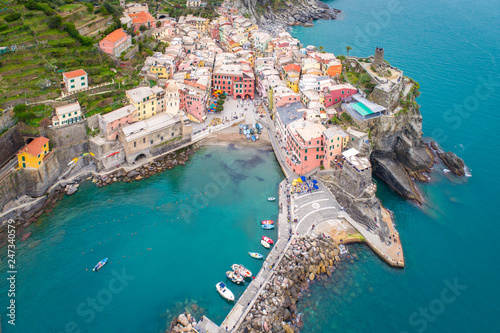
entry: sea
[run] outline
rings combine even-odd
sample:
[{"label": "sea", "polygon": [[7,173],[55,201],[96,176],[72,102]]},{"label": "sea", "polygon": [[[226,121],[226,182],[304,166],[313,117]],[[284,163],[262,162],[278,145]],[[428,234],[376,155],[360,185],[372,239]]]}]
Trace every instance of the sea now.
[{"label": "sea", "polygon": [[[403,200],[378,180],[378,194],[384,205],[393,211],[404,249],[406,266],[403,270],[388,267],[364,245],[351,245],[348,250],[357,256],[343,262],[329,279],[312,283],[297,305],[305,324],[301,332],[498,332],[500,321],[500,263],[497,245],[500,217],[498,212],[500,180],[496,173],[500,161],[497,139],[500,84],[498,63],[500,51],[499,27],[500,7],[484,0],[466,1],[334,0],[325,3],[344,12],[338,20],[314,22],[314,28],[294,27],[291,33],[306,45],[316,45],[336,54],[346,54],[346,46],[351,46],[350,56],[370,56],[378,46],[384,48],[386,60],[420,83],[421,96],[416,100],[421,106],[424,135],[435,139],[445,150],[452,150],[465,160],[471,177],[457,178],[445,172],[442,165],[435,165],[431,183],[418,185],[427,200],[421,207]],[[262,235],[276,237],[276,232],[259,229],[259,220],[277,218],[277,203],[266,202],[268,196],[277,196],[278,184],[284,177],[271,151],[213,146],[198,151],[187,164],[138,182],[118,183],[98,189],[91,181],[81,184],[77,193],[60,201],[55,208],[43,215],[30,229],[32,236],[24,242],[18,239],[16,253],[16,326],[8,324],[8,289],[6,257],[2,252],[0,289],[1,323],[4,332],[163,332],[172,316],[188,309],[207,316],[220,324],[232,307],[215,292],[215,283],[226,280],[225,273],[233,263],[243,264],[256,274],[263,263],[249,257],[248,250],[267,254],[258,241]],[[99,272],[92,272],[94,265],[104,257],[110,260]],[[227,283],[238,298],[246,287]]]},{"label": "sea", "polygon": [[498,141],[500,78],[500,41],[498,37],[500,8],[488,1],[438,0],[404,1],[396,0],[336,0],[326,2],[329,6],[343,11],[338,20],[314,22],[314,27],[293,27],[292,35],[306,45],[323,46],[325,51],[346,55],[346,46],[350,46],[349,55],[362,57],[373,55],[377,46],[383,48],[386,61],[420,83],[421,96],[417,99],[423,118],[424,136],[434,138],[445,151],[451,150],[464,159],[472,177],[457,178],[444,171],[444,165],[436,165],[431,176],[432,182],[418,185],[427,202],[421,207],[403,200],[378,179],[378,195],[384,206],[393,211],[404,250],[406,265],[404,269],[394,269],[387,266],[364,245],[351,246],[350,251],[358,255],[352,263],[343,265],[326,281],[312,284],[298,305],[304,320],[303,332],[500,332],[500,258],[496,244],[500,229],[499,198],[500,178],[496,173],[500,162]]},{"label": "sea", "polygon": [[[245,265],[255,277],[264,261],[251,258],[247,252],[270,253],[260,243],[261,235],[276,239],[277,230],[262,230],[260,220],[277,220],[278,202],[268,202],[267,197],[278,197],[278,185],[284,177],[272,151],[268,149],[241,149],[231,146],[206,146],[199,151],[185,164],[143,180],[130,183],[115,183],[100,189],[90,181],[83,182],[76,193],[60,201],[53,210],[42,215],[29,230],[33,236],[24,241],[17,239],[15,295],[16,313],[15,327],[8,323],[8,290],[6,260],[2,259],[1,304],[2,329],[7,332],[165,332],[173,316],[187,310],[200,318],[204,314],[219,325],[234,305],[222,299],[214,287],[220,281],[225,282],[238,299],[251,279],[238,286],[227,280],[225,274],[235,263]],[[92,269],[102,258],[108,258],[108,263],[96,273]]]}]

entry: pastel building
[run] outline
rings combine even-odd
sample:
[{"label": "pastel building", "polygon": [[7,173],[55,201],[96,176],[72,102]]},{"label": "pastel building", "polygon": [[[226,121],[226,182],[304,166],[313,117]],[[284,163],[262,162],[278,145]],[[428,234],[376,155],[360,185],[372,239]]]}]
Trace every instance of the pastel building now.
[{"label": "pastel building", "polygon": [[221,65],[214,70],[213,77],[213,88],[216,90],[222,90],[225,94],[233,97],[234,98],[254,98],[254,91],[255,77],[251,68],[244,69],[242,65]]},{"label": "pastel building", "polygon": [[78,122],[82,119],[80,103],[77,100],[77,102],[58,107],[55,108],[55,113],[52,117],[52,126],[61,126]]},{"label": "pastel building", "polygon": [[350,84],[339,84],[325,89],[323,93],[324,99],[324,104],[327,108],[342,101],[347,98],[351,97],[357,93],[357,88],[356,88]]},{"label": "pastel building", "polygon": [[329,169],[332,165],[337,157],[340,157],[343,151],[347,146],[349,139],[349,135],[339,127],[334,127],[326,129],[323,133],[324,159],[323,165],[325,169]]},{"label": "pastel building", "polygon": [[172,115],[170,116],[175,116],[179,113],[180,103],[180,95],[178,87],[175,81],[171,80],[169,81],[168,81],[166,85],[165,100],[165,111],[166,113]]},{"label": "pastel building", "polygon": [[128,125],[134,122],[134,117],[137,110],[133,105],[128,105],[126,106],[111,112],[103,115],[99,114],[98,117],[98,121],[101,134],[108,140],[118,140],[118,133],[120,128]]},{"label": "pastel building", "polygon": [[149,12],[143,11],[140,12],[127,15],[132,19],[132,28],[133,26],[135,32],[139,31],[140,27],[140,26],[144,25],[147,29],[154,28],[156,27],[156,20]]},{"label": "pastel building", "polygon": [[156,94],[151,88],[147,87],[140,87],[126,91],[126,96],[129,101],[137,110],[133,121],[138,121],[143,120],[155,115],[157,113],[156,110]]},{"label": "pastel building", "polygon": [[81,69],[73,71],[64,73],[63,74],[63,82],[65,83],[65,87],[68,93],[88,88],[88,76],[86,72],[82,69]]},{"label": "pastel building", "polygon": [[131,36],[127,34],[123,29],[117,29],[111,33],[99,42],[99,49],[102,51],[115,57],[120,57],[121,53],[127,50],[132,44]]},{"label": "pastel building", "polygon": [[42,137],[37,137],[23,148],[17,153],[18,161],[18,166],[21,168],[33,168],[38,169],[42,165],[44,157],[47,155],[49,148],[49,139]]},{"label": "pastel building", "polygon": [[324,155],[323,138],[323,133],[326,129],[322,124],[314,123],[308,120],[299,119],[291,123],[287,126],[286,153],[286,162],[291,169],[296,173],[300,175],[304,175],[317,168],[323,164]]},{"label": "pastel building", "polygon": [[203,122],[206,118],[206,114],[207,104],[209,101],[207,91],[201,85],[184,80],[184,84],[180,84],[180,108],[185,110],[189,119],[199,123]]}]

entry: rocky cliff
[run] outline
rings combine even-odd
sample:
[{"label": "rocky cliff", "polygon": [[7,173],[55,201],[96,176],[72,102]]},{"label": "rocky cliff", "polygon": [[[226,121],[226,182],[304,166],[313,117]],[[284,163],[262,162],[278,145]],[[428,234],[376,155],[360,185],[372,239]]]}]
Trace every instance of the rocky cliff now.
[{"label": "rocky cliff", "polygon": [[405,198],[412,200],[418,203],[422,203],[422,197],[414,185],[414,178],[421,180],[427,179],[420,174],[429,170],[434,162],[434,156],[423,140],[422,125],[422,117],[417,107],[409,107],[407,112],[398,114],[394,116],[384,116],[377,119],[369,124],[372,144],[371,151],[371,161],[375,174],[387,183],[392,189]]},{"label": "rocky cliff", "polygon": [[319,19],[334,19],[342,11],[329,8],[326,4],[318,0],[235,0],[235,6],[237,6],[242,14],[249,14],[254,22],[265,28],[272,28],[274,26],[278,26],[302,24]]}]

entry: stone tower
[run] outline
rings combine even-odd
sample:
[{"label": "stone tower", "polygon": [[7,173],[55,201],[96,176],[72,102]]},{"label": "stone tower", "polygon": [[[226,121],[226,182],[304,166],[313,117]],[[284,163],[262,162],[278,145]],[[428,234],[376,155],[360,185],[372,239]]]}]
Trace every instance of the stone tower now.
[{"label": "stone tower", "polygon": [[382,66],[382,65],[384,62],[384,49],[382,48],[376,47],[374,58],[374,65],[377,66]]},{"label": "stone tower", "polygon": [[170,79],[167,83],[165,95],[165,109],[166,113],[171,114],[169,115],[176,116],[179,112],[179,106],[180,96],[176,82]]}]

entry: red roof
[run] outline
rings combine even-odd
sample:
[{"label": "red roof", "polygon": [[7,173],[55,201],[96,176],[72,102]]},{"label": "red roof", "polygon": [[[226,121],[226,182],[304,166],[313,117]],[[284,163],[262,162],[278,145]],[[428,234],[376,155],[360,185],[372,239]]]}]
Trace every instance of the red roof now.
[{"label": "red roof", "polygon": [[132,19],[133,24],[141,24],[149,22],[154,22],[155,20],[149,12],[143,11],[141,12],[127,15]]},{"label": "red roof", "polygon": [[125,31],[121,28],[114,31],[105,37],[103,40],[106,40],[111,42],[114,43],[123,37],[127,35]]},{"label": "red roof", "polygon": [[43,150],[43,146],[50,141],[48,139],[44,137],[37,137],[17,153],[18,155],[22,153],[27,153],[33,156],[38,156]]},{"label": "red roof", "polygon": [[290,64],[283,67],[283,68],[285,72],[287,72],[291,70],[296,70],[294,71],[300,72],[301,70],[301,66],[297,64]]},{"label": "red roof", "polygon": [[83,69],[79,69],[74,71],[63,73],[63,76],[69,79],[82,76],[87,74]]}]

